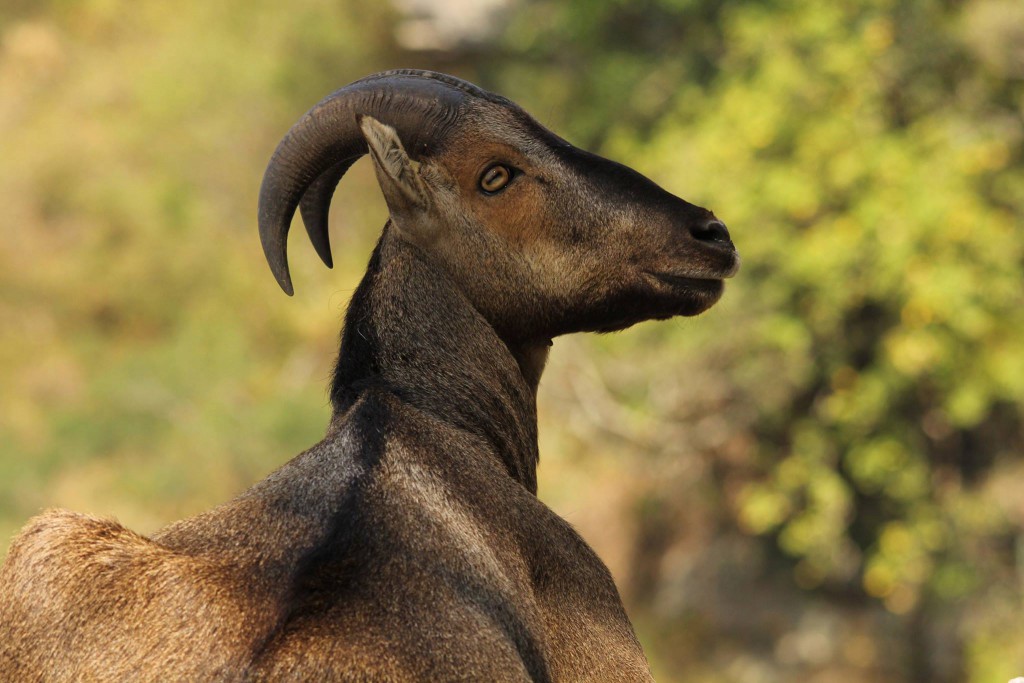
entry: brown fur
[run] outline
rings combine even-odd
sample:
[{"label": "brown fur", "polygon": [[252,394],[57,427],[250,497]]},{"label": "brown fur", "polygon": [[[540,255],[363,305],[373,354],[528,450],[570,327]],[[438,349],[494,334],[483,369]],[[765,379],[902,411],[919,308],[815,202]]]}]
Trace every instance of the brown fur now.
[{"label": "brown fur", "polygon": [[[738,262],[731,244],[707,244],[693,237],[692,224],[709,220],[709,213],[673,197],[633,172],[568,146],[512,106],[482,100],[434,156],[413,161],[391,129],[370,119],[362,123],[392,216],[348,312],[332,394],[335,411],[325,439],[228,503],[145,538],[107,520],[55,509],[33,518],[15,540],[0,575],[0,679],[14,681],[292,681],[650,681],[647,664],[606,567],[573,529],[536,498],[536,390],[552,337],[572,331],[620,329],[644,319],[698,314],[716,301]],[[520,173],[499,195],[487,196],[476,190],[480,172],[495,160],[515,167]]]}]

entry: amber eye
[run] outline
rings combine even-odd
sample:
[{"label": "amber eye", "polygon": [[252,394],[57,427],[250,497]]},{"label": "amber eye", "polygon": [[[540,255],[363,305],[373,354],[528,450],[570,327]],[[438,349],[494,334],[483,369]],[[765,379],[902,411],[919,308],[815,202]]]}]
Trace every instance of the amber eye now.
[{"label": "amber eye", "polygon": [[513,174],[512,170],[508,167],[500,164],[496,164],[487,168],[481,176],[479,183],[480,189],[487,194],[494,194],[505,188],[512,178]]}]

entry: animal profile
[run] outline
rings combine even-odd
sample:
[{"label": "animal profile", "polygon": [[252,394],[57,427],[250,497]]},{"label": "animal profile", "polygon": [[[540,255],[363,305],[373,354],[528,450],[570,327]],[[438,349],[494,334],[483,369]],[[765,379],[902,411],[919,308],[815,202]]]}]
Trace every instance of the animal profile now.
[{"label": "animal profile", "polygon": [[270,159],[259,195],[259,235],[272,272],[287,294],[294,292],[285,252],[289,226],[298,209],[313,247],[327,265],[332,263],[327,217],[335,188],[354,161],[368,153],[391,215],[348,307],[330,393],[333,413],[323,439],[229,502],[143,537],[113,521],[52,509],[32,519],[15,539],[0,573],[0,680],[11,681],[650,681],[650,669],[606,566],[570,526],[538,500],[536,391],[553,338],[573,332],[619,330],[645,320],[697,315],[715,304],[740,261],[725,225],[710,212],[676,197],[630,168],[577,148],[545,128],[516,104],[457,78],[428,71],[400,70],[372,75],[339,89],[308,111],[285,136]]}]

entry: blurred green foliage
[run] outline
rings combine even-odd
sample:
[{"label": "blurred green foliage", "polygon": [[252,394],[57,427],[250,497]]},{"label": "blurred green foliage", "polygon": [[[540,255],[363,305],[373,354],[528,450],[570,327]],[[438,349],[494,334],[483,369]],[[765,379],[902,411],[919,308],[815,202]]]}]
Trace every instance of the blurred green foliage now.
[{"label": "blurred green foliage", "polygon": [[[321,380],[328,376],[341,299],[325,276],[305,304],[276,307],[272,284],[259,267],[260,251],[252,236],[256,189],[273,143],[306,106],[337,86],[377,68],[388,43],[390,19],[385,11],[315,1],[287,6],[250,2],[163,4],[94,2],[37,4],[5,22],[0,70],[0,127],[4,145],[0,187],[8,236],[0,250],[0,316],[0,363],[1,441],[0,519],[8,532],[43,505],[87,506],[131,492],[112,507],[126,520],[148,528],[223,499],[305,446],[323,427],[328,411]],[[353,254],[340,254],[351,287],[372,235],[360,229]],[[382,219],[380,207],[355,206],[347,218],[362,225],[369,209]],[[371,185],[358,175],[355,183],[367,192]]]},{"label": "blurred green foliage", "polygon": [[[598,367],[612,367],[611,399],[643,416],[646,426],[625,426],[631,434],[686,432],[686,457],[699,457],[709,471],[652,483],[644,495],[680,510],[639,519],[640,533],[684,537],[694,500],[674,501],[687,478],[722,493],[707,504],[714,534],[755,534],[772,543],[784,569],[801,590],[867,603],[875,599],[909,628],[907,651],[889,665],[909,680],[1003,680],[1024,670],[1024,437],[1021,418],[1024,401],[1024,166],[1021,162],[1024,133],[1024,5],[1008,2],[688,2],[650,0],[638,3],[602,2],[539,3],[510,30],[511,42],[552,61],[559,123],[601,143],[605,152],[635,166],[696,203],[713,207],[731,228],[746,264],[722,303],[698,323],[676,325],[677,334],[633,333],[594,348]],[[665,347],[639,376],[616,378],[614,364]],[[670,585],[662,595],[645,588],[662,622],[683,621],[700,609],[660,610]],[[649,380],[660,373],[686,385],[666,406]],[[506,73],[510,87],[528,83],[538,60],[528,59]],[[663,539],[658,563],[671,559],[678,541]],[[710,444],[699,434],[713,427],[722,435]],[[666,663],[681,669],[694,651]]]},{"label": "blurred green foliage", "polygon": [[325,391],[341,312],[385,215],[368,171],[358,164],[340,189],[332,221],[338,273],[325,272],[306,246],[291,249],[299,296],[286,301],[265,269],[254,230],[255,195],[266,158],[287,126],[323,94],[366,73],[400,65],[444,68],[509,95],[567,138],[630,164],[692,202],[713,208],[730,227],[745,263],[722,302],[699,320],[644,325],[618,336],[558,340],[541,389],[541,495],[582,531],[615,572],[660,681],[1004,681],[1024,671],[1024,234],[1024,6],[1011,0],[843,0],[827,3],[680,0],[509,2],[491,34],[442,51],[410,53],[394,41],[400,11],[344,1],[176,3],[51,2],[0,6],[0,193],[6,226],[0,252],[0,526],[8,536],[40,507],[58,505],[111,514],[143,532],[226,499],[318,438],[329,415]]}]

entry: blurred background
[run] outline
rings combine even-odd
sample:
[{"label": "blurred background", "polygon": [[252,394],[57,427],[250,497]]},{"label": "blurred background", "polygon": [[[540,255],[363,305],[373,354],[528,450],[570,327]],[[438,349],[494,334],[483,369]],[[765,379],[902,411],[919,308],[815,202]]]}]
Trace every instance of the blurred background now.
[{"label": "blurred background", "polygon": [[1024,671],[1024,4],[1017,0],[758,0],[567,0],[220,1],[0,0],[0,552],[28,517],[51,505],[112,516],[144,533],[228,499],[321,437],[329,412],[326,390],[344,309],[386,216],[367,161],[359,163],[341,185],[332,216],[336,271],[324,270],[299,231],[291,250],[297,297],[282,295],[264,263],[256,234],[256,194],[266,161],[289,125],[323,95],[365,74],[402,65],[445,70],[511,97],[568,140],[633,166],[676,194],[714,210],[729,225],[745,263],[720,304],[700,318],[642,325],[621,334],[558,339],[541,388],[541,497],[575,525],[611,567],[660,682],[1002,682]]}]

